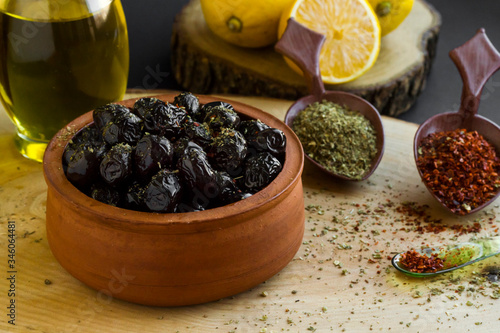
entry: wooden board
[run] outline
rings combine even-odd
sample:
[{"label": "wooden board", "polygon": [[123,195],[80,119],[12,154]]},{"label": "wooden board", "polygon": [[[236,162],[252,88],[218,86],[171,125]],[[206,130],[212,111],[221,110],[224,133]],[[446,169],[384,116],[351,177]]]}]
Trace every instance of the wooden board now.
[{"label": "wooden board", "polygon": [[[416,125],[387,117],[383,118],[387,136],[385,154],[379,167],[368,181],[356,183],[337,182],[326,178],[310,165],[306,163],[303,178],[306,209],[306,228],[303,244],[292,262],[276,276],[246,292],[208,304],[178,308],[147,307],[108,298],[105,290],[98,291],[90,289],[68,274],[52,256],[45,234],[45,211],[46,189],[40,164],[23,159],[12,146],[13,127],[8,121],[4,111],[0,110],[0,233],[0,315],[0,332],[283,332],[366,332],[371,330],[379,332],[403,332],[452,331],[495,332],[498,328],[500,300],[488,296],[500,288],[474,284],[488,266],[500,267],[500,260],[491,258],[453,275],[449,274],[432,280],[409,278],[396,272],[387,258],[394,252],[427,243],[434,244],[470,238],[472,234],[457,236],[450,230],[438,234],[418,233],[413,219],[424,219],[395,212],[406,200],[429,206],[425,211],[432,219],[442,219],[441,225],[448,226],[456,224],[469,225],[476,220],[482,227],[480,235],[494,235],[500,212],[498,205],[482,213],[462,218],[449,215],[434,202],[421,183],[416,171],[411,150]],[[263,98],[233,98],[263,109],[282,119],[290,101]],[[7,267],[8,221],[15,221],[15,268]],[[16,301],[16,326],[8,325],[7,308],[11,299]],[[8,297],[10,270],[15,270],[15,297]],[[376,251],[382,255],[377,260]]]},{"label": "wooden board", "polygon": [[[272,47],[257,49],[242,48],[228,44],[211,32],[205,22],[199,0],[192,0],[176,17],[171,40],[171,50],[172,68],[177,82],[187,90],[199,93],[225,93],[283,98],[294,100],[309,93],[304,79],[288,67],[280,54],[276,53]],[[439,14],[426,2],[417,0],[409,16],[397,29],[382,38],[381,50],[377,61],[371,69],[357,80],[342,85],[327,85],[326,90],[342,90],[352,92],[367,99],[383,114],[395,116],[404,112],[412,106],[423,89],[434,58],[441,20]]]}]

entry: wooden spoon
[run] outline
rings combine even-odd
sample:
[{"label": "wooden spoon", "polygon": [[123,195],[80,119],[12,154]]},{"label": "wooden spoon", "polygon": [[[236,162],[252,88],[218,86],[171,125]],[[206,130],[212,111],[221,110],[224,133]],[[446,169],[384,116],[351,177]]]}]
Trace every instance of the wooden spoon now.
[{"label": "wooden spoon", "polygon": [[[463,85],[460,108],[457,112],[449,112],[436,115],[430,118],[419,127],[414,138],[414,151],[415,163],[418,158],[418,149],[423,139],[431,133],[455,130],[462,127],[468,131],[476,131],[480,134],[491,144],[495,147],[498,155],[500,147],[500,128],[493,122],[477,114],[481,93],[484,86],[487,81],[500,67],[500,54],[491,43],[487,37],[483,28],[480,28],[473,38],[450,52],[450,57],[456,65],[463,80]],[[493,198],[483,204],[468,211],[468,214],[476,212],[484,208],[496,199],[500,193],[499,191]],[[451,212],[458,214],[458,211],[454,212],[442,202],[440,198],[436,196],[424,181],[429,191],[443,206]],[[419,173],[423,180],[423,174],[417,166]]]},{"label": "wooden spoon", "polygon": [[311,95],[306,96],[296,101],[289,109],[285,117],[285,123],[292,128],[293,121],[300,111],[304,109],[309,105],[315,102],[327,100],[357,111],[364,116],[371,122],[375,129],[377,137],[376,143],[377,147],[377,153],[373,160],[369,171],[365,173],[361,179],[355,179],[339,174],[333,173],[311,158],[305,152],[305,157],[324,172],[336,178],[347,180],[363,180],[368,178],[375,170],[379,164],[383,154],[384,148],[384,132],[383,127],[379,113],[375,107],[365,100],[353,94],[339,91],[325,91],[324,85],[321,76],[319,64],[320,51],[325,39],[325,36],[307,28],[301,24],[290,18],[286,29],[282,37],[275,46],[275,50],[289,58],[302,70],[308,83]]}]

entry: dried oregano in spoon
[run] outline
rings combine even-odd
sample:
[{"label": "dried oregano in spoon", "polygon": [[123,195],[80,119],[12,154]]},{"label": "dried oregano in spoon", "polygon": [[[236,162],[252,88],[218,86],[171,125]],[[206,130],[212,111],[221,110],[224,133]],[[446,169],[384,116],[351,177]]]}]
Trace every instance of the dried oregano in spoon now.
[{"label": "dried oregano in spoon", "polygon": [[377,153],[376,142],[376,132],[371,122],[358,112],[350,110],[335,103],[324,101],[311,104],[297,115],[293,122],[293,129],[299,138],[307,155],[333,173],[354,179],[361,179],[370,169],[373,159]]}]

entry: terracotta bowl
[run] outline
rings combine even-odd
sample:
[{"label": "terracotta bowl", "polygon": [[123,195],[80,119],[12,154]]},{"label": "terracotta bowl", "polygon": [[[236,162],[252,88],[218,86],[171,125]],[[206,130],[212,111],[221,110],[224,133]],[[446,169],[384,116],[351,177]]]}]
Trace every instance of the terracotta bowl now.
[{"label": "terracotta bowl", "polygon": [[[259,119],[270,126],[281,129],[287,137],[286,159],[282,171],[270,185],[247,199],[222,207],[198,212],[163,214],[139,212],[113,207],[94,200],[78,190],[65,177],[62,166],[62,156],[64,148],[75,132],[92,122],[92,112],[86,113],[72,122],[58,133],[48,145],[43,162],[45,179],[48,186],[46,220],[47,236],[50,247],[55,257],[68,272],[87,285],[109,296],[141,304],[160,306],[178,306],[208,302],[242,292],[270,278],[286,266],[294,256],[302,242],[304,230],[304,207],[301,177],[303,165],[303,153],[300,142],[293,132],[280,120],[260,110],[244,104],[226,100],[233,105],[236,111],[251,118]],[[199,95],[200,102],[205,103],[222,99]],[[155,97],[165,101],[172,101],[175,95],[168,94]],[[136,99],[119,102],[130,107]]]}]

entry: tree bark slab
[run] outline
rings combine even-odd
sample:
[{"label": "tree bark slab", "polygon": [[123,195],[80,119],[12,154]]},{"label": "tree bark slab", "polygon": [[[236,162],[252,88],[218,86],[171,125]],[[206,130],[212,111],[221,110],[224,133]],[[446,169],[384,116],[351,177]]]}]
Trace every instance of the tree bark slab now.
[{"label": "tree bark slab", "polygon": [[[171,51],[172,69],[178,83],[185,89],[195,93],[208,94],[219,93],[274,97],[294,100],[309,94],[304,78],[289,68],[280,54],[274,51],[273,46],[257,49],[249,49],[228,44],[210,31],[204,19],[199,0],[193,0],[176,16],[171,41]],[[396,116],[408,110],[415,102],[425,86],[427,76],[430,71],[435,54],[441,21],[439,13],[430,5],[422,0],[416,0],[412,11],[404,22],[394,31],[382,38],[380,54],[374,66],[360,78],[348,83],[337,85],[326,85],[326,90],[339,90],[351,92],[368,100],[378,109],[381,114]]]}]

